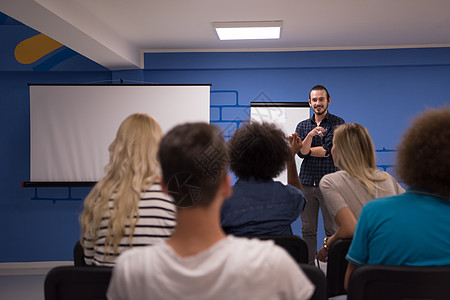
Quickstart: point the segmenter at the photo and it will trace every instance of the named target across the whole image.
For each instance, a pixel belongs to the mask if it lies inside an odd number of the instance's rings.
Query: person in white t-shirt
[[[218,128],[205,123],[188,123],[172,128],[161,141],[159,153],[163,176],[162,188],[173,197],[178,206],[175,231],[166,242],[157,245],[125,251],[117,260],[107,294],[109,300],[134,299],[297,299],[309,299],[314,291],[314,286],[287,252],[270,241],[264,241],[226,236],[220,225],[220,210],[224,200],[232,194],[230,178],[227,174],[228,158],[226,145]]]

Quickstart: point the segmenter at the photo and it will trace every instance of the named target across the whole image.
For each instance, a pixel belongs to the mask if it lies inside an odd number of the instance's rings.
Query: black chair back
[[[285,249],[294,259],[298,264],[308,263],[308,250],[306,242],[300,237],[295,235],[258,235],[254,236],[246,236],[252,238],[257,238],[263,240],[273,240],[275,244]]]
[[[324,300],[328,299],[327,294],[327,280],[325,275],[322,270],[315,266],[307,264],[300,264],[300,266],[303,271],[314,285],[315,285],[315,290],[313,296],[309,299],[314,300]]]
[[[79,240],[78,240],[74,247],[73,251],[74,265],[77,266],[87,266],[87,265],[84,259],[84,250]]]
[[[96,300],[107,299],[106,296],[107,289],[112,275],[112,267],[93,267],[91,268],[75,266],[60,266],[52,269],[47,273],[44,284],[44,290],[45,300]]]
[[[446,300],[450,299],[450,266],[436,267],[395,266],[370,265],[366,265],[357,268],[352,273],[349,280],[348,295],[348,300],[373,300],[377,299],[392,300],[411,300],[416,299],[425,300]]]
[[[328,297],[332,297],[340,295],[344,295],[347,293],[344,287],[344,280],[347,267],[347,261],[345,258],[351,243],[352,239],[337,239],[331,246],[328,254],[327,273],[327,281]]]

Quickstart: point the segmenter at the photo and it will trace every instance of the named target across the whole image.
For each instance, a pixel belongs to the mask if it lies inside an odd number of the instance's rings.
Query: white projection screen
[[[115,136],[120,123],[129,115],[137,112],[149,114],[157,120],[165,133],[176,124],[200,121],[210,123],[210,84],[201,85],[30,85],[30,143],[30,182],[96,182],[104,176],[104,168],[109,161],[109,155],[108,148]]]
[[[297,125],[301,121],[310,118],[310,110],[308,102],[251,102],[251,120],[262,122],[263,121],[274,123],[285,132],[286,136],[288,136],[294,133]],[[287,185],[287,170],[274,179]],[[302,159],[296,156],[297,173],[299,173]]]

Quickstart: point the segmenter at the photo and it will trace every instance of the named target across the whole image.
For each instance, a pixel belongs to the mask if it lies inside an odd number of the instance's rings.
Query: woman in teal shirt
[[[352,243],[346,258],[349,262],[344,283],[347,288],[349,277],[353,270],[359,266],[366,264],[429,266],[450,265],[450,178],[449,174],[450,166],[450,108],[446,106],[439,109],[432,109],[417,118],[407,132],[399,146],[397,157],[397,175],[410,187],[405,194],[376,199],[366,204],[363,208],[356,227]]]

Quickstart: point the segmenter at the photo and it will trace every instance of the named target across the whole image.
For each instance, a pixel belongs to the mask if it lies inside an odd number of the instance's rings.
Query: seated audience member
[[[162,192],[160,184],[160,167],[157,155],[159,143],[163,134],[159,125],[153,118],[146,114],[135,113],[131,115],[124,120],[119,128],[115,139],[109,147],[110,161],[105,170],[106,175],[94,187],[85,200],[84,209],[81,215],[82,235],[80,240],[84,249],[85,260],[88,265],[96,265],[113,266],[116,259],[123,251],[131,247],[137,247],[154,244],[166,239],[171,235],[175,225],[175,216],[176,206],[172,199]]]
[[[321,180],[319,186],[324,198],[328,211],[335,221],[338,226],[337,230],[332,236],[325,238],[324,245],[319,252],[317,256],[320,261],[326,262],[329,248],[337,239],[352,238],[359,215],[362,208],[366,203],[375,198],[396,195],[404,192],[404,190],[393,177],[387,173],[376,169],[376,161],[373,143],[369,134],[366,128],[359,124],[353,123],[339,125],[335,130],[331,152],[333,157],[334,163],[340,170],[336,172],[325,175]]]
[[[230,150],[230,168],[238,178],[233,188],[233,195],[226,200],[222,208],[221,217],[221,223],[226,233],[239,236],[246,235],[292,235],[291,225],[299,216],[304,208],[306,201],[301,191],[301,185],[295,165],[295,155],[301,147],[301,141],[296,134],[290,137],[291,149],[283,131],[273,124],[253,122],[238,129],[228,143]],[[286,162],[290,165],[288,177],[288,185],[272,180],[286,168]]]
[[[118,258],[107,293],[108,299],[112,300],[125,299],[246,299],[308,299],[314,291],[314,287],[293,259],[281,248],[268,241],[264,241],[226,236],[220,225],[220,209],[224,199],[231,195],[230,178],[227,174],[227,148],[218,128],[205,123],[190,123],[176,126],[165,135],[161,142],[159,153],[162,168],[164,188],[174,199],[178,206],[175,231],[166,242],[157,245],[128,250]]]
[[[422,266],[433,266],[450,265],[450,179],[449,175],[450,165],[450,108],[446,106],[438,109],[430,109],[415,119],[403,137],[403,141],[399,145],[397,155],[397,174],[409,187],[406,192],[400,195],[376,199],[366,204],[362,210],[355,231],[353,240],[346,258],[349,262],[346,274],[345,286],[347,287],[350,275],[356,267],[367,264]]]

